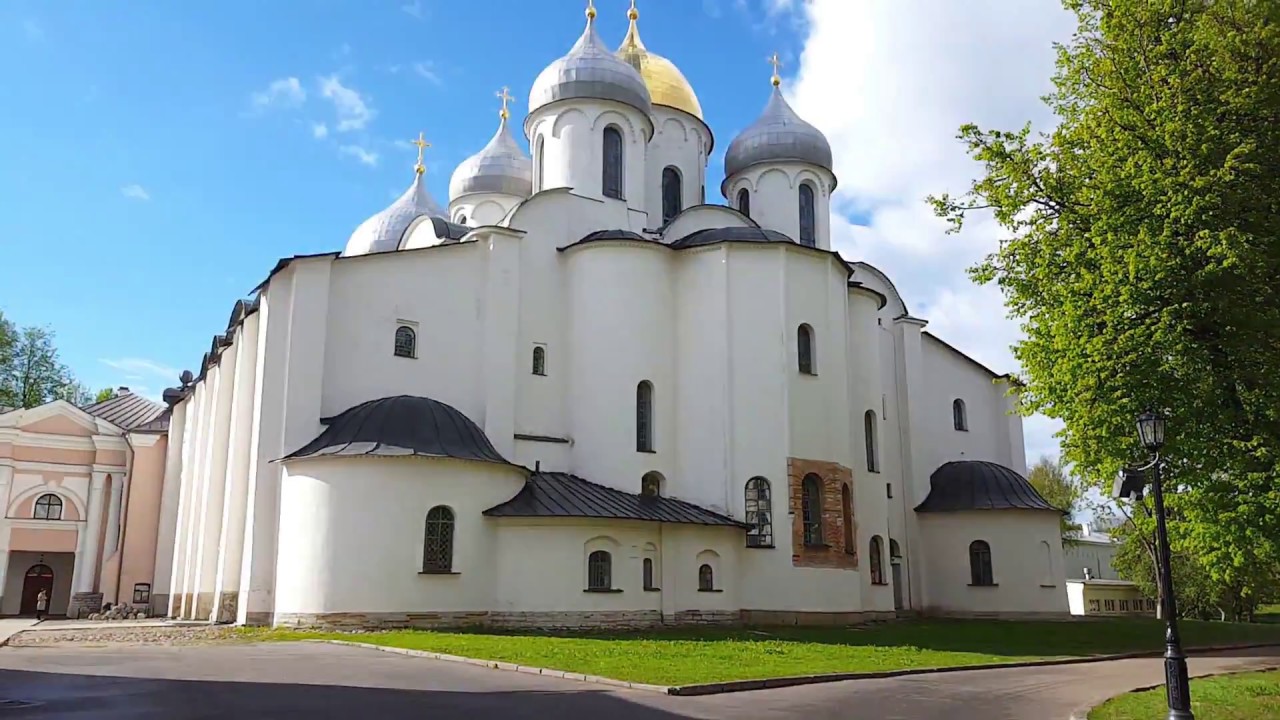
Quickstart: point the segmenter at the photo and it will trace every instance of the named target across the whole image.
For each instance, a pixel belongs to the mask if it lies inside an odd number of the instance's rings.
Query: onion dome
[[[780,91],[781,79],[777,73],[775,56],[775,70],[772,80],[772,94],[761,116],[731,142],[725,155],[724,168],[726,179],[754,165],[774,162],[797,161],[812,164],[831,171],[833,162],[830,144],[822,132],[799,117],[787,102]]]
[[[352,256],[398,250],[404,234],[414,220],[422,215],[441,216],[447,214],[429,194],[423,181],[425,170],[422,160],[422,149],[427,145],[420,136],[415,144],[419,144],[419,160],[415,168],[415,178],[409,189],[385,209],[366,220],[352,233],[342,256]]]
[[[629,30],[616,54],[639,72],[649,92],[653,104],[681,110],[701,120],[703,116],[700,103],[691,85],[676,65],[666,58],[648,50],[640,39],[637,22],[639,15],[633,0],[628,16],[630,21]]]
[[[567,54],[548,65],[537,77],[530,92],[528,112],[532,113],[542,107],[560,101],[572,99],[597,99],[610,100],[631,106],[647,114],[651,113],[652,105],[650,94],[644,80],[635,68],[609,51],[603,44],[594,27],[595,9],[589,4],[587,12],[587,24],[581,36]]]
[[[505,87],[498,95],[502,100],[499,129],[483,149],[465,160],[457,167],[450,180],[449,197],[451,202],[463,196],[476,193],[499,193],[527,199],[532,193],[532,162],[512,137],[507,126],[509,115],[506,105],[511,98]]]

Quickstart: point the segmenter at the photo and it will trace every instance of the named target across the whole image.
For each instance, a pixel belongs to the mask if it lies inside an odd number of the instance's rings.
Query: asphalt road
[[[0,718],[66,718],[101,720],[144,718],[305,718],[436,719],[603,718],[610,720],[678,718],[788,718],[858,720],[1066,720],[1074,709],[1135,687],[1159,683],[1162,675],[1160,660],[1130,660],[1067,666],[944,673],[889,679],[855,681],[703,697],[680,698],[399,655],[364,649],[312,643],[254,645],[63,647],[0,648],[0,700],[32,702],[28,708],[0,706]],[[1280,666],[1280,648],[1193,659],[1193,673]]]

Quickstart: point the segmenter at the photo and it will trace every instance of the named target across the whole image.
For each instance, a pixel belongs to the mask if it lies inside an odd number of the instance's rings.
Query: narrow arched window
[[[1043,577],[1041,584],[1045,586],[1054,585],[1054,579],[1052,549],[1050,544],[1046,541],[1041,541],[1041,552],[1043,563]]]
[[[653,590],[657,589],[654,583],[654,564],[652,558],[644,558],[642,565],[642,578],[644,590]]]
[[[467,216],[464,214],[460,214],[457,219],[457,224],[461,225],[465,225],[467,222]]]
[[[969,557],[971,569],[971,584],[977,586],[990,586],[994,585],[991,551],[989,544],[981,540],[974,540],[969,547]]]
[[[682,179],[679,171],[674,167],[669,166],[664,169],[662,175],[662,201],[663,225],[668,222],[682,211]]]
[[[394,352],[395,356],[400,357],[412,358],[416,357],[416,332],[409,326],[401,325],[396,330],[394,340]]]
[[[649,472],[642,477],[641,488],[641,496],[655,498],[661,496],[662,484],[662,476],[656,472]]]
[[[543,136],[539,135],[536,142],[535,157],[534,161],[535,169],[535,181],[533,189],[535,193],[544,189],[544,140]]]
[[[741,213],[749,218],[751,213],[750,200],[750,193],[748,189],[742,187],[737,194],[737,208]]]
[[[636,450],[642,452],[653,452],[653,385],[647,381],[641,381],[637,387],[636,410]]]
[[[801,324],[798,329],[797,334],[798,366],[801,374],[815,375],[814,354],[814,334],[812,328],[807,324]]]
[[[604,196],[617,199],[623,199],[623,180],[624,176],[623,155],[623,139],[620,130],[614,126],[609,126],[604,129],[603,136],[603,166],[602,191]]]
[[[34,519],[50,520],[59,520],[62,518],[63,506],[63,501],[59,496],[50,493],[41,495],[35,502],[33,516]]]
[[[877,422],[876,413],[872,410],[867,410],[864,416],[864,426],[866,461],[868,471],[874,473],[879,472],[878,451]]]
[[[747,481],[745,488],[745,522],[750,526],[747,531],[747,547],[773,547],[772,524],[771,489],[769,481],[762,477],[753,477]]]
[[[799,187],[799,224],[800,244],[812,247],[816,247],[816,227],[814,193],[813,187],[808,183],[802,183]]]
[[[803,543],[807,546],[823,546],[821,482],[821,478],[814,474],[810,474],[805,476],[802,482],[802,509]]]
[[[454,521],[454,513],[449,507],[437,506],[430,509],[426,517],[426,523],[423,559],[423,573],[439,574],[452,572]]]
[[[883,542],[880,536],[876,535],[871,538],[869,551],[870,555],[869,561],[870,563],[871,583],[879,585],[885,584],[885,578],[883,568]]]
[[[901,553],[898,541],[894,539],[889,539],[889,550],[890,560],[892,564],[895,564],[901,560]]]
[[[541,346],[535,346],[532,355],[532,371],[533,375],[546,376],[546,357],[545,348]]]
[[[606,551],[598,550],[590,553],[588,557],[588,590],[607,590],[612,589],[611,580],[611,554]]]
[[[958,431],[968,431],[966,404],[963,400],[958,398],[953,401],[953,419],[954,429]]]
[[[856,554],[855,533],[850,486],[846,483],[841,486],[841,497],[843,529],[844,551],[848,554]]]
[[[714,576],[712,567],[708,564],[703,564],[699,567],[698,574],[698,587],[699,591],[710,591],[714,590]]]

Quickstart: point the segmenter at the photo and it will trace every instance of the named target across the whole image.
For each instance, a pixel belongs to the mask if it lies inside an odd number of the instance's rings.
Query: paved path
[[[313,643],[189,646],[185,647],[115,646],[96,648],[0,648],[0,699],[37,702],[32,708],[4,710],[5,718],[91,718],[102,720],[133,718],[465,718],[469,720],[496,718],[604,717],[613,720],[680,718],[788,718],[858,720],[1065,720],[1074,709],[1137,686],[1161,680],[1161,661],[1152,659],[1053,667],[976,671],[837,683],[704,697],[680,698],[397,655],[364,649]],[[1272,649],[1193,659],[1192,673],[1280,666],[1280,650]]]
[[[14,635],[36,624],[38,621],[32,618],[6,618],[0,620],[0,644],[2,644]]]

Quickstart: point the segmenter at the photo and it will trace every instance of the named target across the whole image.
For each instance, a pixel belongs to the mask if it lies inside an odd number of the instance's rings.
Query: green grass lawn
[[[928,621],[897,622],[860,628],[676,629],[641,633],[556,635],[521,633],[399,631],[358,634],[244,629],[245,640],[339,639],[515,663],[645,683],[675,685],[784,676],[943,667],[1162,649],[1162,624],[1153,620],[1105,620],[1078,622]],[[1189,647],[1242,642],[1280,641],[1280,626],[1195,622],[1183,623],[1184,643]]]
[[[1274,623],[1280,623],[1280,605],[1269,605],[1260,607],[1255,615],[1257,622]]]
[[[1197,720],[1272,720],[1280,716],[1280,672],[1274,671],[1221,676],[1212,678],[1193,679],[1191,683],[1192,709]],[[1089,714],[1089,720],[1147,720],[1164,717],[1166,713],[1165,689],[1161,687],[1150,691],[1128,694],[1112,699]]]

